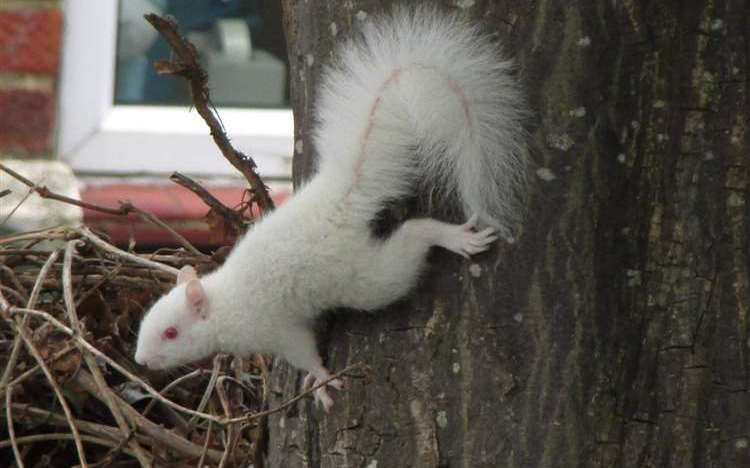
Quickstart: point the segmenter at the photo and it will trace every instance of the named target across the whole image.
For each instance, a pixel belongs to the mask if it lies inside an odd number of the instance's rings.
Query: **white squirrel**
[[[309,372],[304,385],[321,383],[331,377],[317,352],[313,323],[323,310],[342,307],[370,311],[380,309],[405,296],[415,286],[430,248],[436,245],[466,257],[488,249],[500,230],[507,231],[521,220],[526,164],[523,126],[526,104],[520,87],[512,75],[512,63],[502,58],[496,44],[467,19],[428,8],[397,8],[390,15],[362,24],[361,35],[340,47],[337,61],[326,69],[317,107],[317,124],[314,139],[320,158],[317,174],[280,208],[266,215],[241,239],[221,267],[200,279],[191,267],[182,268],[174,288],[154,304],[143,320],[137,341],[136,362],[157,370],[199,360],[219,351],[241,355],[262,351],[282,356],[292,365]],[[428,218],[407,220],[384,240],[371,234],[370,223],[389,201],[414,195],[421,180],[438,187],[443,195],[457,194],[469,221],[459,226]],[[314,393],[327,412],[333,403],[324,386]],[[341,381],[331,380],[330,386],[341,389]]]

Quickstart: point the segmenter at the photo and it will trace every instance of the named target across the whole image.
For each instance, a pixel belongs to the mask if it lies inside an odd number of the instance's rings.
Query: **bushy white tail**
[[[342,46],[337,61],[325,71],[318,109],[315,142],[320,155],[319,176],[342,186],[354,214],[370,218],[389,200],[413,194],[419,181],[426,180],[445,195],[458,194],[467,216],[476,213],[483,222],[501,228],[512,229],[522,215],[526,167],[526,156],[522,123],[526,106],[520,87],[511,74],[512,63],[502,58],[496,44],[476,26],[458,16],[443,14],[430,7],[396,9],[393,14],[364,24],[360,36]]]

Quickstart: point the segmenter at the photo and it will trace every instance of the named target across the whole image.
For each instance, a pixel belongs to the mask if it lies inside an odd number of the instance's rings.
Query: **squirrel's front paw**
[[[313,393],[315,402],[323,407],[324,411],[328,413],[333,405],[333,401],[327,391],[326,387],[330,386],[340,391],[344,387],[343,382],[339,379],[334,379],[316,389]],[[303,382],[303,390],[319,385],[332,377],[330,373],[326,369],[322,368],[322,370],[315,373],[308,373]]]
[[[453,225],[449,227],[449,232],[445,232],[442,238],[441,246],[468,259],[473,255],[488,250],[491,244],[498,239],[497,232],[494,228],[489,227],[479,232],[475,231],[478,219],[478,215],[473,215],[464,225]]]

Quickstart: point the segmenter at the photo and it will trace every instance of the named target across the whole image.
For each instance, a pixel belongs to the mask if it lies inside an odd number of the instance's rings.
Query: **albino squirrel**
[[[501,231],[508,232],[521,218],[526,162],[522,120],[527,110],[520,87],[511,74],[512,64],[501,57],[494,41],[462,17],[441,13],[429,8],[399,9],[377,20],[363,23],[360,36],[341,46],[337,61],[326,69],[317,107],[317,123],[314,139],[320,158],[317,174],[279,209],[263,217],[238,243],[221,268],[199,279],[189,266],[179,273],[176,286],[153,305],[140,326],[135,358],[138,363],[158,370],[198,360],[219,351],[243,355],[258,351],[276,354],[309,373],[304,386],[331,378],[316,349],[313,322],[324,310],[341,307],[371,311],[383,308],[407,294],[415,286],[431,246],[439,246],[466,257],[487,250]],[[428,218],[407,220],[385,239],[374,237],[369,224],[389,201],[415,195],[418,185],[426,181],[444,195],[458,195],[468,222],[459,226]],[[333,402],[323,386],[315,392],[315,399],[328,411]],[[330,386],[341,389],[341,381],[331,380]]]

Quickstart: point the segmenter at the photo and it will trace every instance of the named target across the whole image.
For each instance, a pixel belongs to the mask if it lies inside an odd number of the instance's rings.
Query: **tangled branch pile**
[[[0,465],[11,466],[14,460],[24,460],[29,466],[44,462],[56,466],[87,465],[87,460],[97,460],[97,465],[116,466],[137,461],[142,466],[164,465],[219,466],[248,465],[261,444],[266,368],[263,358],[241,359],[220,356],[195,368],[171,373],[149,372],[133,363],[136,330],[147,305],[173,285],[176,269],[188,263],[205,272],[217,267],[213,258],[181,249],[160,251],[147,255],[121,251],[85,227],[54,229],[24,234],[0,240],[0,311],[4,320],[0,326],[2,376],[0,382],[7,436],[0,444]]]

